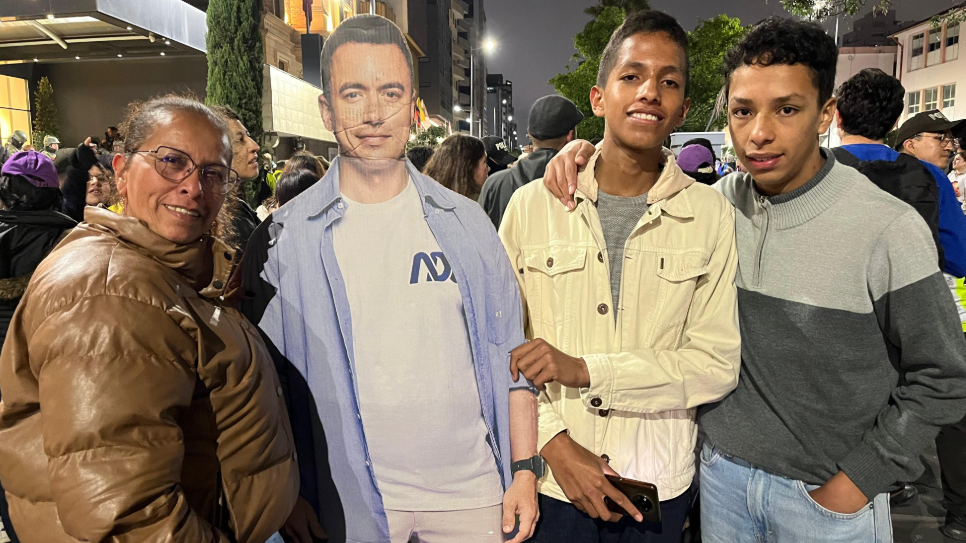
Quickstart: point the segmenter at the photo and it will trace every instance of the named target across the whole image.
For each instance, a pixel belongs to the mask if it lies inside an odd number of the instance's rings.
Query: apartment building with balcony
[[[906,90],[905,108],[900,123],[920,112],[936,109],[940,110],[950,119],[966,118],[966,106],[964,102],[966,90],[966,52],[960,52],[960,36],[964,23],[934,25],[931,18],[914,23],[891,35],[898,45],[898,65],[897,76]],[[939,14],[940,18],[947,12]]]

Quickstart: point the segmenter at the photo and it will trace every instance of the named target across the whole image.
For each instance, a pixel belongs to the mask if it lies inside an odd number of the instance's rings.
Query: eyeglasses
[[[959,147],[957,139],[950,135],[939,136],[935,134],[929,134],[921,133],[915,137],[928,137],[932,139],[938,140],[942,146],[952,145],[955,147]]]
[[[238,180],[238,173],[226,166],[218,164],[212,164],[199,167],[187,153],[170,147],[161,146],[154,150],[146,150],[134,151],[130,154],[142,154],[154,159],[156,171],[164,178],[174,183],[180,183],[198,169],[200,173],[200,178],[205,189],[222,195],[227,194]]]
[[[110,179],[107,175],[90,175],[89,177],[88,184],[95,184],[100,185],[109,183]]]

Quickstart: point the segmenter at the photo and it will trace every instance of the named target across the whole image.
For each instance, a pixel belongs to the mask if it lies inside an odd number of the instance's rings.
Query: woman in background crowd
[[[279,207],[287,203],[319,181],[320,177],[310,170],[296,170],[285,174],[278,180],[276,188],[276,197]]]
[[[434,179],[445,187],[473,200],[477,200],[488,175],[487,157],[484,144],[480,139],[462,134],[454,134],[445,139],[439,146],[425,167],[422,173]]]
[[[114,158],[117,188],[124,204],[123,215],[88,206],[84,223],[76,227],[36,269],[14,316],[0,359],[0,476],[9,501],[10,516],[22,539],[55,543],[83,541],[263,543],[280,528],[292,509],[298,492],[298,469],[286,411],[274,365],[257,331],[237,312],[221,303],[233,260],[231,250],[208,233],[238,176],[231,168],[232,150],[227,123],[201,102],[170,95],[134,107],[123,125],[124,151]],[[43,187],[56,187],[56,175],[40,177]]]

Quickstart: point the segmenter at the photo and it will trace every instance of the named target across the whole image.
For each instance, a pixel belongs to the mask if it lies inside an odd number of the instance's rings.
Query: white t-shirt
[[[406,511],[447,511],[487,507],[502,503],[502,486],[495,458],[487,442],[462,299],[451,269],[428,225],[413,181],[395,198],[379,204],[362,204],[343,197],[347,206],[344,216],[333,225],[334,250],[344,279],[350,307],[356,377],[364,432],[378,485],[386,509]]]

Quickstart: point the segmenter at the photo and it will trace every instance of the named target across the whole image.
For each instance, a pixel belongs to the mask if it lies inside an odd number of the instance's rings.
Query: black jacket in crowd
[[[528,183],[544,176],[547,165],[559,150],[548,148],[537,148],[524,159],[519,161],[511,168],[492,174],[483,185],[478,201],[498,230],[503,216],[511,197],[516,190]]]

